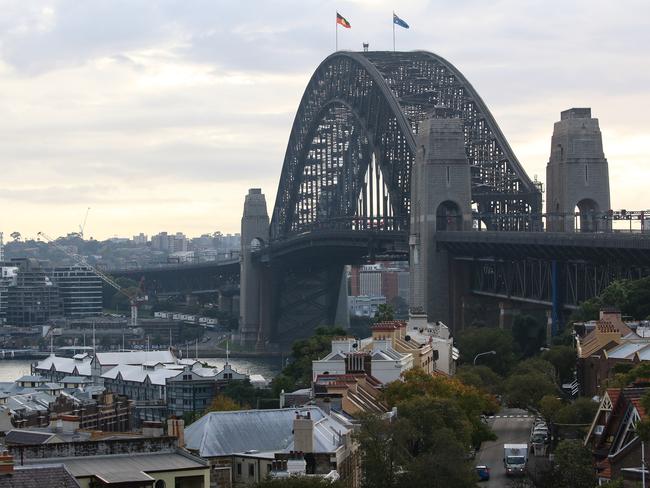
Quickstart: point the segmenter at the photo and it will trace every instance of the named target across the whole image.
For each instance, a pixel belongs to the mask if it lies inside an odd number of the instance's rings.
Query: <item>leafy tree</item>
[[[379,304],[377,312],[375,316],[375,323],[394,321],[394,311],[393,307],[389,304]]]
[[[504,391],[509,405],[521,408],[538,408],[543,397],[548,395],[552,395],[558,393],[559,387],[554,383],[555,374],[555,370],[552,364],[539,358],[532,358],[519,363],[512,373],[504,382]]]
[[[466,385],[473,386],[492,394],[497,394],[501,393],[502,389],[503,378],[488,367],[484,365],[473,366],[468,364],[464,364],[457,368],[456,378]]]
[[[473,327],[462,331],[458,336],[458,346],[460,350],[462,363],[468,364],[472,364],[475,356],[480,353],[490,350],[496,351],[496,355],[487,355],[480,358],[481,364],[486,366],[502,376],[506,376],[515,362],[515,356],[513,352],[514,346],[512,335],[508,332],[498,328],[484,327],[479,328]]]
[[[553,365],[561,383],[572,381],[576,365],[576,351],[570,346],[557,345],[552,347],[548,350],[542,353],[541,357]]]
[[[552,420],[557,424],[589,424],[591,423],[598,408],[598,404],[590,399],[588,398],[579,398],[574,401],[564,406],[555,412]]]
[[[264,388],[265,389],[257,388],[251,384],[250,380],[246,380],[230,381],[220,392],[220,394],[247,408],[276,408],[278,405],[278,396],[272,390]]]
[[[546,476],[543,485],[546,486],[580,488],[593,488],[598,483],[593,465],[592,455],[589,449],[585,448],[580,440],[563,440],[558,445],[555,453],[553,466]]]
[[[363,474],[361,486],[365,488],[391,488],[396,487],[399,467],[406,463],[406,451],[401,440],[402,432],[399,425],[387,421],[376,415],[366,415],[361,417],[361,426],[355,437],[359,444]]]
[[[212,401],[206,410],[206,412],[219,411],[236,411],[251,408],[247,405],[242,405],[237,402],[228,396],[221,394],[219,394],[214,397]]]
[[[519,315],[514,320],[512,328],[512,335],[517,348],[524,357],[529,357],[538,354],[539,350],[546,342],[546,329],[545,325],[530,315]]]
[[[272,383],[272,388],[275,393],[279,394],[280,390],[291,391],[300,388],[304,388],[310,386],[312,379],[312,361],[324,357],[331,349],[331,341],[333,337],[347,335],[346,331],[337,327],[320,327],[315,330],[315,335],[307,339],[295,341],[292,346],[292,352],[287,364],[283,369],[281,373]]]
[[[539,404],[540,412],[544,418],[547,422],[551,422],[555,418],[555,414],[562,408],[563,408],[564,404],[561,399],[554,395],[546,395],[540,400]]]

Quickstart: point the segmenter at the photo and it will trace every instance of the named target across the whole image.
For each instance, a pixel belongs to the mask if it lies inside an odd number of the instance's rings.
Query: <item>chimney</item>
[[[167,425],[168,435],[177,438],[177,444],[179,448],[184,447],[184,420],[173,417],[167,420]]]
[[[305,413],[297,413],[296,417],[293,422],[294,440],[294,449],[299,452],[312,453],[314,452],[313,441],[314,424],[309,411]]]
[[[142,435],[145,437],[161,437],[163,434],[163,426],[162,422],[156,421],[145,421],[142,425]]]
[[[64,433],[73,433],[79,430],[80,426],[80,420],[79,416],[73,415],[60,415],[59,419],[61,431]],[[59,423],[57,421],[57,427],[59,427]]]
[[[3,451],[0,455],[0,474],[12,473],[14,470],[14,459],[12,455],[7,451]]]

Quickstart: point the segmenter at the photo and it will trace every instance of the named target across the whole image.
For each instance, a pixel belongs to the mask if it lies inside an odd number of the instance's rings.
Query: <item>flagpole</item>
[[[335,29],[336,34],[335,35],[335,52],[339,51],[338,50],[338,11],[336,20]]]
[[[395,24],[394,17],[395,15],[393,11],[392,25],[393,43],[393,51],[395,54]]]

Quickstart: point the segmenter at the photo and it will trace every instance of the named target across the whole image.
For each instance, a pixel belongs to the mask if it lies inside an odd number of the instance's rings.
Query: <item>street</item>
[[[503,409],[492,418],[488,418],[488,422],[497,436],[497,440],[483,443],[474,461],[475,465],[486,465],[490,468],[491,474],[489,481],[480,483],[480,487],[507,487],[509,479],[506,477],[503,465],[503,445],[507,443],[529,443],[530,432],[532,427],[534,416],[524,410],[518,409]]]

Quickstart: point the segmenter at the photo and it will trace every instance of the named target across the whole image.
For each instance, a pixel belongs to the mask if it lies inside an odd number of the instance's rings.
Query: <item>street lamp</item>
[[[484,355],[495,355],[497,354],[496,351],[492,350],[491,351],[483,352],[478,354],[474,357],[473,364],[475,367],[477,358]]]

